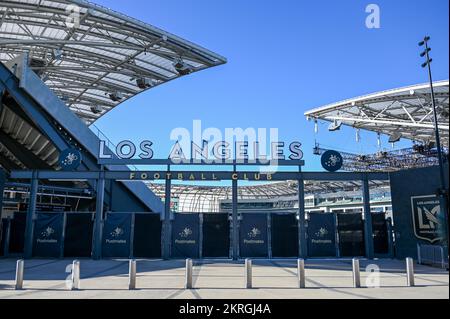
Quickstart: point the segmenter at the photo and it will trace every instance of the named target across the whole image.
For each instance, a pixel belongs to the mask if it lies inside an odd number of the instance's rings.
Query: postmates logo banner
[[[267,214],[259,214],[247,213],[242,215],[242,219],[240,225],[240,253],[241,257],[266,257],[268,253],[267,240]]]
[[[173,257],[184,257],[197,258],[199,254],[199,214],[176,214],[174,221],[172,225],[172,233],[173,239],[172,246],[172,253]]]
[[[412,217],[415,236],[420,239],[428,241],[432,243],[439,241],[443,239],[442,233],[443,217],[441,213],[439,198],[435,195],[429,195],[427,196],[419,196],[411,197]]]
[[[103,257],[128,257],[130,253],[130,244],[131,222],[131,214],[110,213],[107,217],[104,228],[103,232],[104,236],[103,245]]]
[[[310,255],[316,257],[326,257],[335,256],[336,252],[335,243],[335,228],[336,230],[335,221],[335,216],[332,214],[315,213],[311,213],[309,217],[308,228],[308,250]]]
[[[57,257],[60,255],[61,245],[61,240],[63,224],[63,214],[55,213],[39,213],[35,225],[34,255],[34,256],[39,257]]]

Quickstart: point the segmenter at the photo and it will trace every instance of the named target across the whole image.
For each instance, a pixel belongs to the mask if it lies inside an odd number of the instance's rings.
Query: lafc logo
[[[435,229],[439,223],[438,219],[436,217],[440,210],[440,206],[436,206],[430,210],[425,207],[421,208],[421,207],[416,208],[418,209],[419,229]]]
[[[430,195],[426,196],[421,196],[411,197],[412,215],[415,236],[420,239],[426,240],[433,243],[442,239],[442,236],[440,232],[440,207],[439,198],[434,195]]]

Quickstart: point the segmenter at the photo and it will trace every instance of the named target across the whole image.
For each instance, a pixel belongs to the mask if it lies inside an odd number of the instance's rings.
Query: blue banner
[[[240,223],[240,246],[239,244],[240,252],[240,257],[268,257],[267,227],[267,214],[263,213],[246,213],[242,215],[242,219]]]
[[[62,250],[62,232],[63,228],[64,214],[60,213],[39,213],[35,222],[34,233],[34,240],[33,255],[36,257],[47,257],[56,258],[60,257]]]
[[[102,251],[103,257],[119,257],[128,258],[130,255],[130,247],[131,223],[132,215],[123,213],[109,213],[106,218],[103,230],[103,242]]]
[[[199,214],[175,214],[175,218],[172,225],[172,257],[177,258],[199,258]]]
[[[309,213],[308,230],[307,229],[308,237],[308,255],[311,257],[336,257],[336,227],[335,216],[334,214],[320,213]]]

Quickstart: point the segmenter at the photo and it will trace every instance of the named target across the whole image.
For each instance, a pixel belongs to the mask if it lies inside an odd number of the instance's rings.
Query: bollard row
[[[72,272],[70,280],[70,290],[80,290],[80,261],[76,260],[72,264]],[[17,260],[16,266],[15,289],[19,290],[23,289],[24,273],[24,260]],[[360,267],[359,259],[353,257],[352,262],[352,270],[353,288],[361,288]],[[185,289],[193,289],[193,263],[192,259],[186,259],[185,270]],[[305,263],[304,259],[298,259],[297,264],[298,288],[306,288]],[[136,289],[136,275],[137,273],[136,260],[129,260],[129,268],[128,289],[132,290]],[[411,287],[415,286],[414,267],[414,262],[412,258],[406,258],[406,268],[407,286]],[[245,287],[249,289],[253,288],[252,275],[252,259],[245,259]]]

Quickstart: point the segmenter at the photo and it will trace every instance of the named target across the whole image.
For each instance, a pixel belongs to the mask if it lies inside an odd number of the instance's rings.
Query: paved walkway
[[[25,260],[24,290],[14,291],[15,259],[0,259],[0,299],[13,298],[45,298],[49,299],[80,298],[121,298],[170,299],[174,298],[189,299],[246,299],[250,298],[285,299],[385,298],[419,299],[449,299],[449,272],[440,269],[415,265],[415,287],[406,287],[405,261],[389,260],[360,261],[362,286],[366,286],[370,274],[365,271],[367,265],[373,264],[379,267],[379,288],[352,288],[351,260],[306,260],[306,289],[297,289],[296,260],[253,260],[253,289],[245,289],[244,262],[220,261],[194,261],[194,289],[188,290],[183,289],[185,277],[184,261],[138,260],[137,269],[137,290],[128,291],[128,260],[81,260],[81,291],[69,291],[65,281],[69,275],[67,266],[71,264],[71,260]]]

